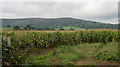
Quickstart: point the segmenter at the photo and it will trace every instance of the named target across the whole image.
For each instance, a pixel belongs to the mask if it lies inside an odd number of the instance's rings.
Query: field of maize
[[[97,31],[92,30],[89,30],[85,31],[57,31],[59,32],[53,31],[12,31],[8,32],[10,31],[6,32],[6,31],[4,32],[3,30],[2,34],[3,38],[2,37],[3,41],[6,41],[7,37],[9,37],[11,41],[11,44],[14,45],[19,45],[24,48],[25,47],[29,46],[42,47],[52,47],[58,45],[71,45],[83,43],[94,43],[101,42],[105,43],[108,42],[119,41],[118,32],[117,30],[95,30]]]
[[[119,34],[118,30],[84,30],[80,31],[3,31],[2,34],[2,40],[3,56],[3,62],[4,64],[7,60],[8,63],[9,61],[11,65],[12,64],[22,63],[24,54],[22,54],[26,52],[25,51],[29,48],[34,48],[32,47],[39,48],[48,48],[57,46],[62,45],[75,45],[83,43],[96,43],[103,42],[101,43],[114,42],[119,42],[120,40]]]

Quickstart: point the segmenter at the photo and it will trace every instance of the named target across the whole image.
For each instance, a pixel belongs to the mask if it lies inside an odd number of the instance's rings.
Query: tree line
[[[46,27],[38,28],[32,27],[31,25],[27,25],[21,29],[20,26],[16,25],[18,26],[14,26],[13,29],[14,30],[56,30],[53,28]],[[66,30],[63,28],[61,26],[59,30]],[[76,30],[72,28],[71,28],[68,30]],[[6,26],[9,27],[11,26]]]

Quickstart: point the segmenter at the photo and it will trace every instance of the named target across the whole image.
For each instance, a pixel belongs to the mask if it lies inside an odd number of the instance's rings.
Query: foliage
[[[31,24],[30,26],[29,24],[25,26],[24,29],[27,30],[31,30],[32,29]]]
[[[16,64],[20,64],[24,63],[25,57],[26,57],[26,53],[29,48],[29,47],[25,49],[21,49],[20,45],[13,44],[13,41],[12,43],[13,39],[12,41],[11,38],[8,36],[11,35],[11,36],[15,34],[14,33],[10,33],[12,34],[7,34],[7,36],[6,37],[2,37],[2,61],[3,65],[7,65]]]
[[[5,26],[8,27],[10,27],[10,25]]]
[[[113,43],[115,44],[110,43],[108,44],[102,44],[105,46],[101,49],[100,49],[93,55],[95,59],[99,59],[103,61],[107,61],[112,60],[114,61],[119,60],[119,54],[118,47],[118,43]]]
[[[79,61],[83,61],[84,62],[78,65],[96,65],[94,64],[99,63],[94,61],[98,61],[100,60],[96,60],[98,59],[98,57],[94,60],[95,57],[98,52],[95,52],[99,50],[101,53],[101,51],[104,52],[113,58],[113,57],[115,58],[113,59],[106,60],[106,61],[110,62],[108,61],[116,61],[119,59],[114,59],[118,57],[120,55],[117,55],[118,51],[117,50],[117,44],[118,46],[117,42],[113,42],[111,43],[90,43],[92,44],[87,43],[83,43],[78,45],[62,45],[58,46],[53,50],[50,52],[46,52],[48,53],[42,54],[42,55],[38,53],[37,55],[32,54],[26,59],[26,63],[29,64],[37,65],[35,64],[42,65],[76,65],[76,61],[79,62]],[[108,48],[114,49],[113,51],[112,49],[112,53]],[[103,55],[103,56],[101,55],[102,58],[108,58],[106,57]],[[105,61],[105,60],[104,60],[100,61],[100,62]],[[106,48],[106,45],[108,45],[107,48]],[[115,46],[115,47],[112,46],[116,45]],[[107,49],[105,50],[104,50],[105,48]],[[114,56],[116,56],[118,56],[116,57]]]
[[[44,56],[34,57],[36,56],[29,56],[26,60],[25,64],[26,62],[26,64],[39,65],[46,65],[46,61]]]
[[[13,29],[15,30],[19,30],[20,28],[18,25],[16,27],[15,25]]]
[[[120,55],[116,54],[109,54],[105,52],[99,52],[94,55],[95,59],[99,59],[103,61],[104,61],[115,60],[113,61],[118,60],[119,57],[118,56]]]
[[[68,62],[67,65],[69,66],[73,66],[75,64],[71,62]]]
[[[60,30],[64,30],[64,28],[60,28]]]
[[[6,64],[4,65],[16,64],[20,64],[24,63],[25,55],[26,53],[25,52],[22,54],[20,54],[20,48],[14,45],[10,46],[7,42],[8,41],[3,41],[2,44],[3,44],[2,47],[2,59],[3,65]]]

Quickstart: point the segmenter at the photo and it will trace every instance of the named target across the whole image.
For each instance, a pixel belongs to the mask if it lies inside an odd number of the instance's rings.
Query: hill
[[[63,17],[65,18],[28,18],[14,19],[2,19],[2,26],[4,27],[8,25],[10,25],[12,27],[18,25],[21,27],[23,27],[29,24],[30,25],[33,27],[38,28],[48,27],[51,28],[65,27],[68,26],[66,27],[70,26],[68,27],[73,27],[85,29],[117,29],[118,27],[118,25],[116,24],[109,24],[98,22],[93,21],[89,21],[85,20],[72,18],[68,17]]]

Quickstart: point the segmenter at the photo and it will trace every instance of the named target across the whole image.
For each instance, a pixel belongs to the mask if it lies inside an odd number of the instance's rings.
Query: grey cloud
[[[3,18],[11,18],[28,17],[40,17],[44,18],[48,17],[46,18],[62,17],[73,17],[81,19],[85,19],[98,21],[105,22],[114,23],[118,23],[116,22],[117,14],[118,14],[117,11],[118,11],[117,8],[117,2],[5,2],[1,4],[3,5],[2,6],[3,12],[2,10]]]

